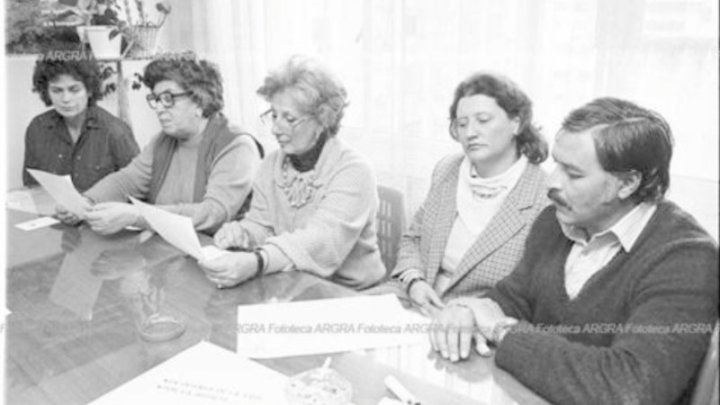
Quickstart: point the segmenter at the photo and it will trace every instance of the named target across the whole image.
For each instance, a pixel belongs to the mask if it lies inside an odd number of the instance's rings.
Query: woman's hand
[[[428,316],[432,316],[445,307],[442,301],[432,286],[424,280],[420,280],[414,282],[411,286],[408,295],[412,303],[420,308],[423,313]]]
[[[130,225],[134,225],[140,217],[140,213],[138,207],[127,203],[111,202],[97,204],[86,214],[86,219],[93,231],[103,235],[107,235],[115,233]]]
[[[67,210],[64,206],[60,205],[55,205],[55,217],[63,223],[67,225],[76,226],[84,219]]]
[[[198,262],[208,279],[219,288],[233,287],[251,278],[257,273],[258,263],[256,256],[253,253],[241,252],[235,253],[227,253],[211,260],[202,260]]]
[[[224,223],[214,236],[214,243],[218,248],[223,249],[233,248],[250,249],[248,232],[236,221]]]

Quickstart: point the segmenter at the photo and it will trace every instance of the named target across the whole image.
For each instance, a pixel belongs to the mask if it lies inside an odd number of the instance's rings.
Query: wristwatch
[[[499,321],[494,325],[490,339],[496,345],[500,343],[504,337],[514,325],[518,324],[519,321],[514,318],[508,317]]]
[[[421,281],[425,281],[425,278],[421,276],[419,276],[412,278],[405,282],[406,288],[406,293],[409,294],[412,286],[415,282]]]

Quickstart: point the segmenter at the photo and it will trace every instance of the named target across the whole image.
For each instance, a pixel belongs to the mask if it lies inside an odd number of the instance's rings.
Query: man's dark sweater
[[[533,225],[523,259],[513,273],[496,285],[488,296],[497,302],[507,315],[522,320],[504,338],[496,352],[495,363],[551,402],[559,404],[661,404],[680,403],[687,400],[687,392],[707,350],[711,331],[718,318],[718,251],[715,242],[692,218],[673,203],[662,202],[628,254],[623,249],[603,268],[590,278],[575,299],[570,300],[565,291],[564,264],[573,243],[562,234],[553,205],[544,210]]]

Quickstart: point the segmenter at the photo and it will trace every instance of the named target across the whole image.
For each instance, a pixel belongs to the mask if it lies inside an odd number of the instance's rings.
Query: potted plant
[[[83,28],[94,52],[98,58],[117,58],[121,56],[120,50],[123,49],[122,56],[127,55],[134,57],[148,57],[155,53],[157,34],[171,11],[171,5],[166,2],[158,2],[155,7],[159,15],[154,21],[147,13],[143,0],[122,0],[122,7],[117,0],[93,0],[90,6],[91,13],[90,26]],[[89,34],[92,31],[102,32],[101,47],[106,42],[112,43],[112,51],[106,54],[103,47],[100,54],[96,51]],[[97,28],[92,27],[105,27],[105,29]]]
[[[121,43],[118,27],[121,23],[119,16],[119,7],[114,0],[93,0],[88,6],[88,11],[90,16],[89,21],[90,25],[78,27],[78,33],[80,37],[88,42],[93,52],[98,59],[111,59],[120,57]]]
[[[74,29],[75,25],[82,23],[84,16],[84,11],[71,0],[67,0],[48,2],[38,2],[38,0],[7,0],[6,5],[5,45],[6,53],[11,54],[35,54],[58,49],[66,50],[79,49],[80,44]]]

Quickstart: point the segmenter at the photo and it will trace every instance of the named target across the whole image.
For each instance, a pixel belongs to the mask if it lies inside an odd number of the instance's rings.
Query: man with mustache
[[[666,404],[687,402],[718,316],[718,252],[716,243],[687,212],[663,198],[668,186],[673,143],[670,128],[662,116],[624,100],[601,97],[571,112],[562,123],[552,154],[557,166],[549,180],[548,196],[554,203],[539,215],[527,239],[525,253],[515,270],[484,297],[453,300],[436,318],[430,336],[433,347],[452,362],[469,356],[472,339],[480,355],[489,355],[494,347],[496,364],[554,404],[601,403]]]

